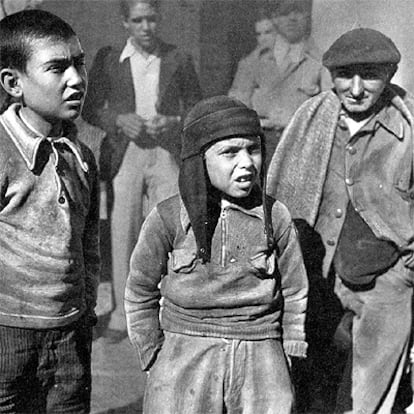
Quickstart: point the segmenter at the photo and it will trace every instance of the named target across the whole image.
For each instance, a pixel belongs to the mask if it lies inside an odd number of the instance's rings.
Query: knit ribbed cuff
[[[289,356],[301,358],[306,358],[308,345],[305,341],[300,341],[286,340],[288,341],[283,341],[283,346],[285,353]]]

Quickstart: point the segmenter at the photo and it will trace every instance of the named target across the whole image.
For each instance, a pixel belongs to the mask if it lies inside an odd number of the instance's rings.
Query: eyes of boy
[[[72,62],[74,66],[78,69],[83,69],[85,66],[85,56],[81,55],[82,56],[75,57],[71,60],[72,59],[67,59],[57,60],[49,63],[48,69],[53,72],[56,73],[63,73],[67,68],[71,66]]]
[[[218,151],[218,155],[222,155],[228,157],[232,157],[237,155],[240,151],[244,149],[243,147],[233,146],[231,147],[225,147]],[[261,150],[260,145],[252,145],[247,147],[246,148],[247,152],[251,155],[261,154]]]

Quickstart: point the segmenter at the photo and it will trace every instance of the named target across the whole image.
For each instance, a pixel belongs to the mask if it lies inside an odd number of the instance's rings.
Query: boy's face
[[[146,52],[151,52],[154,48],[156,44],[156,35],[159,16],[157,11],[151,4],[143,2],[137,2],[135,5],[130,7],[130,11],[128,19],[123,23],[129,34],[133,38],[136,45]]]
[[[260,137],[249,137],[231,138],[218,141],[206,150],[205,155],[205,161],[208,174],[211,184],[225,196],[233,198],[243,198],[249,195],[254,185],[259,182],[262,163],[261,141]]]
[[[63,120],[73,120],[78,117],[81,111],[87,86],[87,76],[84,59],[84,54],[77,37],[73,37],[67,41],[61,40],[39,39],[32,42],[32,53],[26,65],[25,73],[18,72],[18,80],[20,84],[25,113],[34,126],[45,121],[54,124]]]

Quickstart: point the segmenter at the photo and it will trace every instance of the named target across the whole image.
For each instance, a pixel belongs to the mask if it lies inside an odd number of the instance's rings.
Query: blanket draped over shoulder
[[[267,181],[267,190],[269,194],[287,205],[293,218],[301,218],[307,221],[310,226],[314,226],[316,221],[333,143],[341,105],[336,94],[331,89],[305,102],[297,111],[284,132],[280,142],[270,163]],[[390,104],[397,108],[409,125],[410,134],[408,138],[412,141],[414,124],[412,104],[409,108],[400,95],[400,88],[394,85],[390,85],[387,92],[392,96]],[[412,183],[413,168],[408,168],[406,181]],[[412,167],[414,158],[411,151],[410,163]]]

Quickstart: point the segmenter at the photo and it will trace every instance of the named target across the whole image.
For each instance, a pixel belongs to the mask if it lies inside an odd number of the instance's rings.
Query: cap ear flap
[[[19,99],[23,97],[23,91],[21,85],[19,72],[15,69],[5,68],[0,71],[0,82],[3,88],[8,94],[14,98]]]

